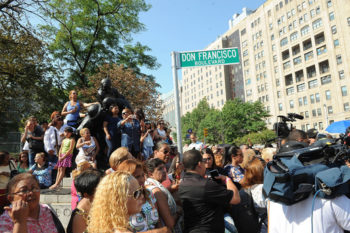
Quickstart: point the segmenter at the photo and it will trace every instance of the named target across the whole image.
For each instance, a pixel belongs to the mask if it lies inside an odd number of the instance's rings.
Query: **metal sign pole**
[[[171,54],[172,58],[172,65],[173,79],[174,87],[175,107],[175,117],[177,132],[177,141],[178,151],[180,155],[179,159],[182,161],[183,155],[182,156],[183,151],[182,144],[181,122],[180,113],[180,103],[178,85],[177,67],[176,56],[179,54],[173,51]]]

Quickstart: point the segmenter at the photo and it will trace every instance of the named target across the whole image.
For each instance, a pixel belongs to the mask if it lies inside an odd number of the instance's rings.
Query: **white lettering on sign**
[[[195,54],[193,53],[188,53],[186,54],[181,54],[183,62],[184,61],[192,61],[197,60],[195,58]]]

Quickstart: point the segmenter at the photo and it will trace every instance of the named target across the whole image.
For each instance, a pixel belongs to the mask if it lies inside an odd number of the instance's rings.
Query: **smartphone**
[[[211,177],[214,178],[219,176],[219,173],[217,169],[215,169],[210,171],[209,172]]]

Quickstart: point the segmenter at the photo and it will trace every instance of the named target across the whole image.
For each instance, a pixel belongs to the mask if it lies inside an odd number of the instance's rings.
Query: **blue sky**
[[[157,81],[162,87],[158,89],[162,93],[166,93],[172,90],[173,86],[171,64],[171,51],[187,51],[200,50],[204,48],[216,39],[220,35],[228,30],[228,20],[236,13],[241,13],[243,7],[254,10],[265,2],[265,0],[146,0],[146,2],[152,5],[150,10],[140,14],[140,20],[146,27],[146,31],[139,33],[134,36],[134,40],[150,47],[152,50],[149,54],[154,55],[162,66],[156,70],[143,70],[145,73],[154,75]],[[181,70],[178,71],[179,79],[181,76]]]

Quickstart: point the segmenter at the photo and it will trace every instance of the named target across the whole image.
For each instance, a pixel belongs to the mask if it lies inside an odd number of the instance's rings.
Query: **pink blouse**
[[[40,204],[40,208],[39,217],[38,219],[34,219],[29,217],[27,219],[27,227],[28,233],[54,233],[58,232],[54,223],[52,215],[50,210],[48,206],[44,204]],[[5,211],[0,217],[0,232],[6,233],[10,233],[13,231],[13,227],[14,225],[12,220],[10,216],[9,215],[8,211]]]
[[[71,209],[74,210],[76,208],[77,204],[79,201],[79,197],[78,197],[76,189],[74,184],[74,180],[73,179],[71,186]]]

